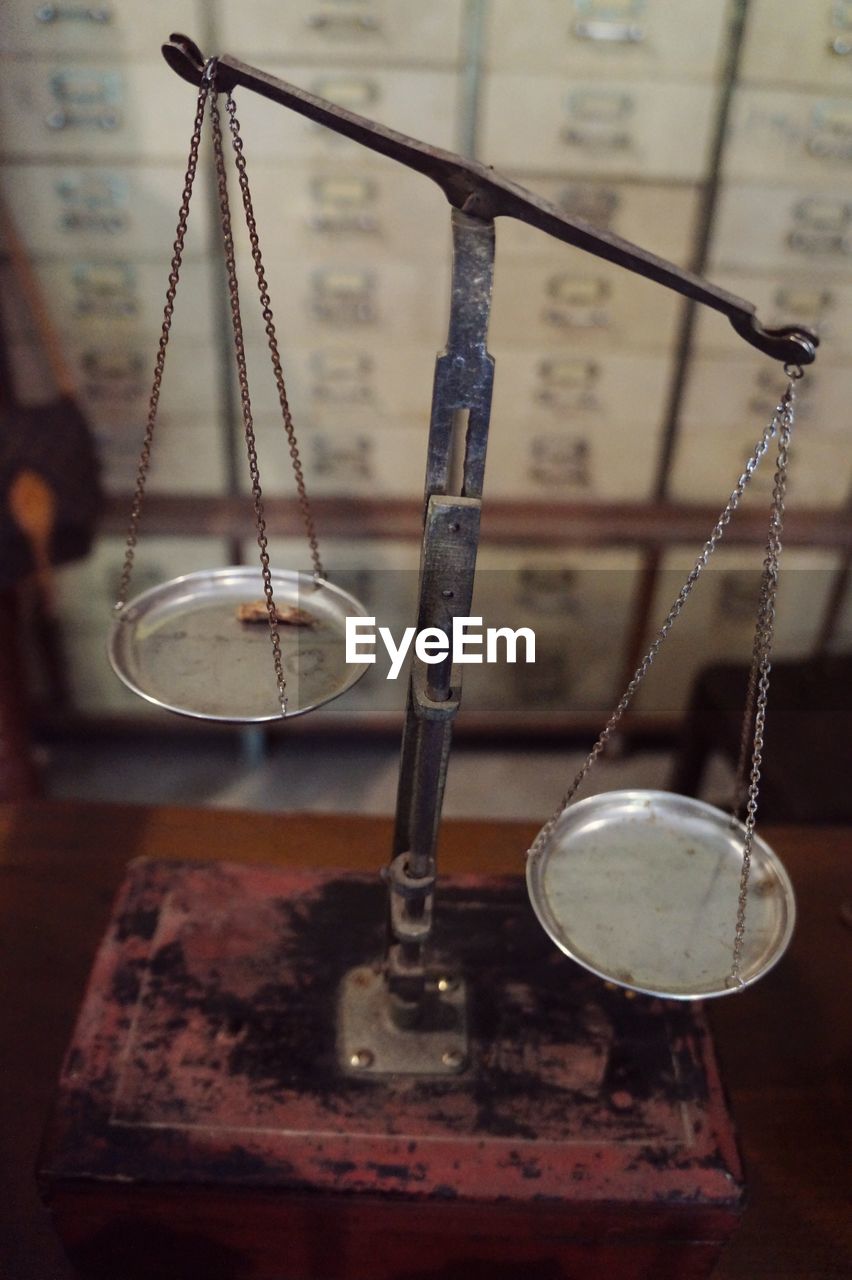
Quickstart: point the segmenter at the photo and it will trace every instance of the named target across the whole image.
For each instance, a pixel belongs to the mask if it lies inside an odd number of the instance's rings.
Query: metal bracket
[[[340,988],[337,1027],[338,1064],[345,1074],[355,1076],[396,1075],[447,1076],[460,1074],[469,1064],[469,1050],[465,983],[449,973],[435,971],[429,975],[417,1025],[412,1027],[399,1025],[393,1014],[393,1000],[381,965],[356,967],[347,973]]]

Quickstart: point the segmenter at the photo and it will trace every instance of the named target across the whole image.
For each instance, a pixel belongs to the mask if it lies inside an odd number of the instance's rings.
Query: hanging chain
[[[265,327],[283,422],[287,437],[300,508],[313,563],[315,580],[325,578],[320,556],[314,519],[307,493],[295,430],[287,394],[268,287],[259,244],[259,239],[248,180],[243,145],[233,97],[229,91],[226,101],[236,165]]]
[[[671,608],[657,636],[637,668],[617,706],[576,775],[558,807],[542,828],[528,851],[528,858],[537,855],[544,849],[561,815],[571,802],[589,770],[597,759],[630,705],[635,693],[655,659],[659,650],[684,607],[700,575],[739,505],[746,488],[769,446],[770,441],[784,431],[788,424],[792,424],[792,408],[795,396],[794,379],[799,373],[788,369],[789,384],[767,425],[699,557]]]
[[[764,563],[746,710],[743,727],[743,739],[738,774],[738,793],[744,789],[746,742],[751,735],[751,763],[746,805],[745,834],[734,939],[730,984],[742,987],[741,966],[744,941],[748,891],[763,753],[778,579],[787,477],[788,454],[795,413],[795,382],[802,377],[802,369],[788,367],[789,384],[784,396],[770,514],[768,538]],[[753,735],[749,734],[753,718]]]
[[[173,317],[175,298],[183,256],[192,194],[197,168],[205,108],[210,86],[209,77],[204,75],[199,86],[194,122],[170,269],[162,324],[149,403],[143,444],[138,464],[135,490],[132,502],[123,565],[114,608],[119,613],[126,605],[133,568],[139,525],[151,455],[167,349]]]
[[[212,78],[211,116],[214,156],[236,362],[246,445],[256,523],[256,539],[258,544],[279,702],[283,716],[287,715],[287,697],[280,638],[273,593],[266,527],[249,388],[231,219],[225,167],[221,121],[216,92],[214,67]]]

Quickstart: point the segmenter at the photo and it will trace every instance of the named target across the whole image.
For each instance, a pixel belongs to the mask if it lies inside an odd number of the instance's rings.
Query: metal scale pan
[[[546,843],[528,858],[527,879],[531,903],[544,929],[563,952],[604,979],[639,992],[673,999],[697,999],[728,994],[758,980],[781,958],[789,942],[795,922],[795,902],[789,878],[776,855],[762,839],[754,838],[745,935],[739,983],[731,983],[731,956],[745,834],[744,826],[725,812],[695,799],[661,791],[627,790],[594,796],[569,806],[559,818]]]
[[[109,658],[116,673],[130,689],[157,706],[199,719],[237,723],[257,723],[281,719],[268,622],[244,623],[237,618],[237,607],[265,599],[260,568],[240,566],[192,573],[160,584],[131,600],[115,619],[108,641]],[[342,589],[306,573],[272,570],[272,587],[276,608],[293,607],[311,615],[313,626],[278,625],[286,687],[289,717],[313,710],[347,691],[364,675],[368,665],[345,662],[345,618],[366,616],[362,605]]]

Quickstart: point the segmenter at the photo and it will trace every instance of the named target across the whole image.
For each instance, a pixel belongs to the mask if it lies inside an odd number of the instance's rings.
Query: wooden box
[[[462,967],[470,987],[471,1066],[456,1077],[364,1078],[341,1072],[334,1040],[339,983],[347,969],[381,957],[384,939],[384,889],[377,876],[261,867],[140,861],[131,866],[96,962],[65,1065],[41,1164],[41,1184],[66,1249],[82,1276],[128,1280],[444,1280],[515,1277],[572,1280],[611,1277],[687,1280],[706,1276],[739,1218],[743,1193],[740,1167],[701,1008],[610,991],[555,950],[535,922],[518,877],[460,876],[439,883],[437,949]]]

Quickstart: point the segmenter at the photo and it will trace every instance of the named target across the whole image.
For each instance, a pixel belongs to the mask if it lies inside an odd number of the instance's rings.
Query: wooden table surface
[[[126,862],[133,857],[216,859],[349,868],[380,868],[390,846],[390,820],[345,816],[279,815],[64,802],[0,806],[0,1274],[3,1280],[69,1280],[70,1274],[35,1191],[33,1173],[52,1092],[88,971]],[[850,1086],[852,1079],[851,927],[842,920],[843,903],[852,904],[852,829],[780,828],[763,832],[781,856],[795,882],[800,921],[788,955],[757,988],[711,1006],[716,1045],[738,1130],[751,1191],[743,1224],[716,1270],[716,1280],[848,1280],[852,1273]],[[519,871],[532,830],[529,825],[454,821],[443,825],[440,857],[443,870]]]

